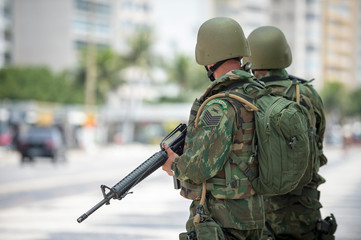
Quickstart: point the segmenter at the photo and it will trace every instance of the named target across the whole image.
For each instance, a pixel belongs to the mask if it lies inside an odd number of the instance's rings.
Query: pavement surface
[[[79,224],[76,219],[103,199],[99,185],[104,184],[111,187],[160,149],[156,146],[134,145],[112,146],[94,148],[90,151],[74,150],[68,152],[68,162],[53,164],[47,159],[38,159],[32,164],[20,164],[19,156],[16,152],[0,149],[0,240],[91,240],[95,239],[124,240],[152,240],[177,240],[179,233],[185,231],[184,226],[188,216],[189,201],[180,197],[179,192],[173,189],[172,178],[159,169],[132,189],[133,194],[129,194],[121,201],[111,200],[109,205],[104,205],[90,216],[83,222]],[[361,213],[361,158],[361,146],[356,146],[344,149],[338,147],[326,146],[325,153],[329,160],[328,165],[320,169],[320,173],[328,181],[320,187],[321,192],[322,214],[324,218],[332,213],[336,216],[338,227],[336,234],[336,239],[345,240],[354,240],[361,239],[361,224],[357,221]]]

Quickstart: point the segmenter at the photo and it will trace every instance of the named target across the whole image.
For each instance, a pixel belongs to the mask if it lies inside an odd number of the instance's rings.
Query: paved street
[[[166,240],[178,239],[178,233],[184,231],[184,224],[187,218],[189,201],[180,197],[178,191],[174,190],[172,180],[163,171],[158,170],[134,188],[132,193],[120,201],[111,199],[111,205],[105,205],[80,224],[75,220],[81,215],[103,199],[99,185],[104,184],[111,187],[128,174],[160,148],[156,146],[132,145],[130,146],[113,146],[95,149],[91,152],[76,150],[70,150],[67,163],[53,164],[46,159],[39,159],[33,164],[20,165],[18,155],[10,151],[0,151],[0,240],[91,240],[100,239],[119,240],[162,239]],[[341,240],[361,239],[361,230],[358,219],[361,214],[361,174],[360,147],[352,147],[346,151],[338,148],[327,147],[326,152],[330,163],[320,171],[327,181],[321,188],[321,201],[323,205],[322,213],[325,218],[330,212],[335,214],[338,223],[337,238]]]
[[[327,216],[330,213],[334,213],[338,224],[338,228],[336,234],[336,239],[341,240],[356,240],[361,239],[361,225],[359,221],[359,216],[361,216],[361,172],[361,146],[357,147],[352,147],[346,150],[327,148],[326,155],[329,159],[329,164],[320,170],[321,175],[326,178],[327,182],[320,187],[321,193],[321,202],[323,205],[322,213],[323,217]]]

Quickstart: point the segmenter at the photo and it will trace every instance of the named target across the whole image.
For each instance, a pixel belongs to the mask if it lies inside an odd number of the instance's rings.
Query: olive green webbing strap
[[[196,226],[200,223],[201,219],[201,215],[203,212],[203,207],[205,202],[206,194],[206,182],[205,180],[202,184],[202,193],[200,202],[198,206],[197,207],[197,212],[195,216],[194,217],[193,222],[194,226]]]
[[[291,90],[295,89],[295,101],[298,103],[300,103],[300,90],[299,81],[298,83],[297,79],[293,79],[292,82],[291,88],[286,91],[286,94],[289,100],[290,99],[292,100],[293,91]]]
[[[202,111],[205,105],[211,100],[215,98],[228,97],[235,99],[245,104],[251,108],[251,109],[255,111],[259,111],[259,109],[253,104],[243,98],[238,96],[234,94],[226,93],[219,93],[210,97],[203,102],[198,111],[195,122],[195,126],[197,127],[200,114]]]
[[[293,82],[287,87],[283,84],[280,85],[285,87],[287,88],[284,91],[280,92],[274,92],[274,94],[282,96],[287,98],[290,100],[292,100],[294,89],[295,91],[295,101],[298,103],[300,103],[300,89],[299,82],[297,78],[285,79],[280,78],[275,76],[276,77],[271,76],[273,77],[268,77],[261,79],[266,83],[271,83],[270,86],[278,85],[277,84],[277,82],[281,82],[286,80],[290,80]]]
[[[300,103],[300,87],[298,82],[296,85],[296,102],[299,103]]]
[[[231,160],[232,158],[233,163],[235,163],[251,182],[257,177],[257,172],[251,169],[247,163],[253,163],[253,159],[255,156],[254,152],[244,154],[243,156],[236,155],[236,154],[232,152],[230,155]]]

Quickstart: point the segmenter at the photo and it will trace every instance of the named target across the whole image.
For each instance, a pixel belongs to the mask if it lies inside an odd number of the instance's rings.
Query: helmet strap
[[[218,62],[212,66],[208,68],[206,65],[205,68],[206,68],[209,79],[213,82],[215,80],[214,73],[216,70],[218,68],[224,63],[229,60],[233,59],[239,61],[241,65],[241,58],[239,57],[235,57],[237,58],[226,59]]]
[[[218,62],[212,66],[208,68],[206,65],[205,68],[206,68],[209,79],[213,82],[215,80],[214,73],[216,70],[218,68],[229,59],[225,59],[227,60],[223,60]]]

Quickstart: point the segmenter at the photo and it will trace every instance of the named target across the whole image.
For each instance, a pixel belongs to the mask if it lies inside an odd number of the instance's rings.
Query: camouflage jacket
[[[223,92],[233,84],[242,81],[253,81],[250,74],[241,70],[233,70],[224,75],[213,82],[202,96],[194,101],[188,122],[185,146],[183,154],[174,160],[173,169],[176,176],[181,182],[182,187],[181,191],[181,195],[189,199],[195,200],[199,200],[201,190],[200,185],[202,182],[207,181],[207,192],[210,192],[213,197],[220,199],[234,199],[234,203],[229,202],[218,215],[223,216],[222,225],[237,229],[249,229],[262,228],[264,217],[263,199],[262,196],[256,195],[248,179],[231,160],[242,161],[250,157],[254,128],[254,116],[253,112],[249,111],[240,103],[224,98],[216,98],[208,102],[200,113],[197,127],[195,123],[196,116],[201,105],[206,99],[218,93]],[[214,187],[215,179],[219,181],[227,182],[226,171],[232,171],[232,179],[229,180],[230,185],[219,188]],[[239,92],[243,91],[242,87],[231,87],[232,91]],[[238,215],[225,214],[225,212],[242,213]],[[250,163],[250,167],[256,167],[257,163]],[[213,216],[217,215],[216,209],[214,209]],[[236,205],[238,209],[233,209]]]

